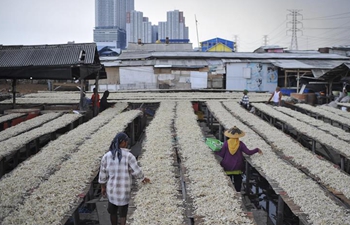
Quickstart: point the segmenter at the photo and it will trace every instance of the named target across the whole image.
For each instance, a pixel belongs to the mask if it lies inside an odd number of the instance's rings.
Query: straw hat
[[[235,126],[230,129],[225,131],[224,134],[226,137],[231,138],[239,138],[245,136],[245,132],[244,132]]]

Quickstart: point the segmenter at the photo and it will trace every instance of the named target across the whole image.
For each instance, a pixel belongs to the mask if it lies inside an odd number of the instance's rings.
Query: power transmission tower
[[[267,46],[268,44],[268,35],[264,35],[263,38],[263,46]]]
[[[237,52],[238,52],[238,35],[234,35],[234,47],[235,47],[234,51]]]
[[[290,33],[291,31],[292,35],[290,47],[291,50],[298,50],[298,42],[297,37],[298,32],[301,32],[302,34],[302,29],[301,31],[303,24],[298,20],[298,16],[302,18],[302,14],[298,13],[303,10],[298,10],[294,9],[292,10],[287,10],[291,13],[287,14],[287,18],[288,20],[291,16],[291,21],[290,21],[287,23],[287,28],[289,28],[287,31],[287,35],[289,31]],[[288,25],[291,24],[291,27],[289,26]]]

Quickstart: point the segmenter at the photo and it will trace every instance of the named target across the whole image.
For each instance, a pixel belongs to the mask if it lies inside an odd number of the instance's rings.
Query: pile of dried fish
[[[4,217],[8,215],[8,213],[15,209],[21,204],[22,204],[25,196],[30,195],[32,191],[57,170],[62,162],[70,158],[72,153],[78,150],[79,145],[91,137],[96,131],[102,127],[128,106],[125,104],[117,104],[114,108],[110,108],[106,110],[98,116],[72,130],[46,145],[40,152],[25,161],[19,165],[10,173],[5,175],[0,181],[0,223]]]
[[[97,174],[99,167],[101,158],[108,149],[111,141],[117,133],[123,131],[128,124],[142,113],[137,110],[133,110],[118,115],[106,125],[97,131],[91,138],[87,140],[80,146],[78,151],[72,154],[69,159],[61,164],[59,169],[38,187],[32,191],[31,195],[25,199],[24,203],[11,213],[4,219],[2,224],[6,225],[23,224],[36,224],[40,225],[49,224],[61,224],[64,219],[68,215],[76,208],[82,193],[86,193],[91,182]]]
[[[332,188],[337,191],[342,192],[350,200],[350,179],[349,175],[334,167],[332,163],[322,159],[301,145],[292,138],[284,134],[283,132],[272,126],[267,125],[267,123],[256,116],[249,113],[237,104],[226,102],[223,104],[238,118],[254,128],[259,133],[263,134],[264,138],[274,145],[275,149],[282,152],[287,157],[296,164],[305,168],[315,177],[319,179],[324,185]]]
[[[189,194],[193,201],[195,209],[195,216],[203,219],[203,224],[254,224],[242,210],[242,205],[240,197],[229,184],[231,182],[215,158],[211,151],[205,143],[202,132],[197,122],[197,116],[194,114],[191,102],[179,102],[177,106],[177,116],[175,122],[175,126],[178,140],[179,150],[183,160],[182,162],[186,169],[186,174],[190,181],[187,185],[189,189]]]
[[[346,209],[338,205],[326,195],[325,191],[314,181],[301,172],[296,168],[280,159],[269,145],[257,134],[237,119],[223,107],[221,103],[216,101],[211,101],[206,103],[207,105],[215,116],[225,128],[236,126],[245,131],[247,135],[241,139],[250,148],[258,147],[265,153],[261,156],[252,155],[251,159],[253,164],[257,167],[259,167],[266,176],[278,183],[279,187],[285,191],[308,217],[309,221],[314,224],[328,224],[332,225],[347,224],[350,218],[349,213]]]
[[[1,158],[11,154],[16,151],[23,147],[28,143],[33,140],[46,134],[49,134],[58,130],[59,129],[64,127],[70,124],[80,118],[82,116],[79,114],[75,114],[71,113],[73,114],[65,114],[62,116],[56,119],[44,124],[43,125],[39,127],[6,140],[1,142],[0,157]]]
[[[174,156],[175,154],[173,143],[172,124],[175,114],[174,110],[175,106],[175,102],[162,102],[156,113],[154,118],[146,130],[146,140],[144,141],[143,148],[144,153],[139,161],[142,166],[143,173],[151,179],[151,184],[144,185],[138,184],[139,189],[134,198],[136,209],[132,216],[132,224],[146,225],[161,224],[182,224],[184,220],[183,215],[183,207],[182,202],[178,197],[179,193],[176,191],[179,187],[178,182],[179,179],[175,178]]]
[[[0,142],[7,139],[15,136],[19,134],[27,131],[41,125],[62,115],[62,113],[46,113],[48,114],[41,115],[29,120],[27,120],[15,126],[10,127],[1,132],[0,133]]]

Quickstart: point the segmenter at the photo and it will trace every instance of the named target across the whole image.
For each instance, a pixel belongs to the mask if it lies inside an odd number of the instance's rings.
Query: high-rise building
[[[143,23],[143,29],[142,36],[141,38],[144,43],[152,43],[152,26],[151,22],[145,21]]]
[[[188,27],[186,27],[185,22],[185,18],[182,11],[177,10],[173,10],[175,11],[171,11],[167,12],[167,21],[165,22],[159,22],[159,39],[164,39],[167,37],[170,39],[188,39]]]
[[[101,28],[104,27],[118,27],[125,30],[126,28],[126,18],[127,12],[134,10],[134,0],[95,0],[95,27]]]
[[[152,43],[152,25],[148,18],[147,17],[143,17],[143,13],[138,11],[132,11],[127,13],[126,34],[127,32],[127,43],[137,43],[140,39],[142,43]]]
[[[167,33],[167,22],[158,22],[158,39],[166,39],[164,38],[169,37]]]
[[[152,43],[156,43],[156,42],[158,39],[158,26],[156,25],[152,25]]]
[[[126,44],[125,29],[126,31],[126,17],[128,12],[134,10],[134,0],[95,0],[95,18],[94,41],[99,43],[99,40],[104,40],[107,42],[111,42],[119,40],[117,44],[118,48],[125,48]]]
[[[141,37],[142,33],[143,14],[142,12],[134,11],[135,10],[132,11],[127,13],[126,28],[127,39],[127,43],[134,42],[132,43],[136,43]]]

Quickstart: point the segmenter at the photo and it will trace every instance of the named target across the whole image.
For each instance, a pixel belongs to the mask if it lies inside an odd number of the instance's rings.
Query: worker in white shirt
[[[267,104],[269,104],[272,98],[273,102],[273,105],[276,106],[281,106],[281,102],[282,94],[280,90],[280,87],[277,86],[275,91],[274,91],[267,102]]]

